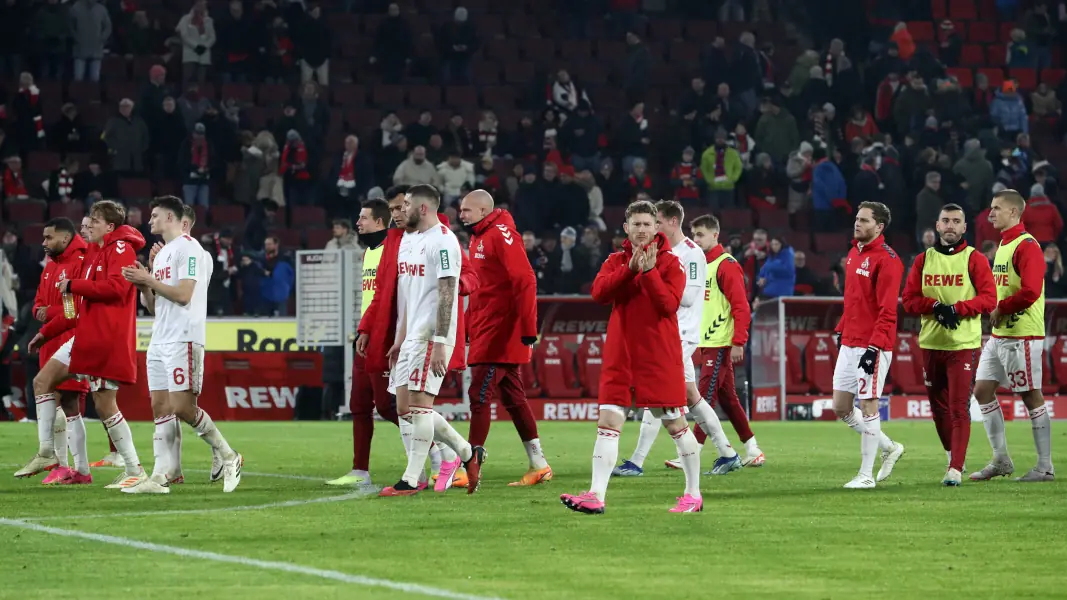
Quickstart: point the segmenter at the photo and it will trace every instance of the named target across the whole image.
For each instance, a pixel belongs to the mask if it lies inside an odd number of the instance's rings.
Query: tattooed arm
[[[455,305],[457,284],[457,277],[446,277],[438,279],[438,305],[434,342],[447,344],[448,333],[452,324],[452,312]]]

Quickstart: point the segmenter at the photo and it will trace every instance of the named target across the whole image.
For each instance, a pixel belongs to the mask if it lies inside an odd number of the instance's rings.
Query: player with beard
[[[921,315],[920,347],[922,351],[924,379],[936,430],[948,458],[948,465],[942,483],[947,486],[960,486],[971,429],[969,408],[982,338],[981,316],[996,307],[996,289],[988,260],[965,242],[966,224],[964,209],[957,204],[945,204],[935,225],[940,242],[917,256],[908,275],[902,297],[905,311]]]

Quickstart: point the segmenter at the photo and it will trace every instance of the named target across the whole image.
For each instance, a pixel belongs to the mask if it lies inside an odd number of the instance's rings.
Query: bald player
[[[471,418],[468,442],[475,446],[484,446],[490,427],[492,402],[498,398],[509,413],[528,455],[528,471],[510,486],[532,486],[551,480],[553,473],[542,452],[536,420],[527,399],[519,367],[530,362],[531,348],[537,339],[536,278],[513,219],[508,211],[495,207],[493,197],[485,190],[476,190],[465,196],[461,202],[460,219],[470,235],[470,260],[479,285],[469,296],[467,331],[469,346],[467,361],[472,373],[469,391]]]

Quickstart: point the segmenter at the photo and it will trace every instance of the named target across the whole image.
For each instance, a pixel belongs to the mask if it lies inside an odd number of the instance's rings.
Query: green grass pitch
[[[552,483],[529,489],[505,487],[525,470],[525,455],[509,422],[494,423],[481,491],[471,498],[462,491],[389,499],[373,497],[313,503],[346,493],[320,484],[350,467],[350,425],[346,423],[219,423],[224,435],[246,458],[244,481],[233,495],[207,483],[208,449],[185,427],[185,482],[166,496],[131,496],[103,488],[116,471],[97,468],[93,487],[45,489],[38,478],[17,481],[9,474],[31,457],[36,444],[34,425],[0,424],[0,520],[0,575],[0,598],[49,600],[135,597],[275,600],[430,597],[415,590],[376,586],[381,580],[422,586],[441,597],[539,599],[735,597],[740,598],[1063,598],[1067,587],[1067,490],[1062,482],[1026,485],[1003,479],[954,489],[939,486],[946,460],[930,422],[888,422],[883,429],[908,447],[892,478],[874,490],[843,491],[858,466],[859,437],[838,423],[754,423],[768,466],[703,479],[704,513],[676,515],[666,513],[682,489],[682,473],[661,468],[675,450],[668,435],[659,436],[642,478],[612,480],[605,516],[573,514],[558,502],[559,494],[588,488],[595,424],[541,422],[541,440],[556,474]],[[376,484],[391,484],[402,471],[402,448],[393,425],[378,423],[372,462]],[[1008,436],[1019,475],[1034,464],[1029,423],[1009,423]],[[980,468],[990,456],[981,424],[974,426],[968,468]],[[151,423],[133,424],[142,460],[151,462]],[[92,459],[106,452],[100,425],[88,425]],[[111,535],[125,545],[58,535],[56,530]],[[626,424],[620,458],[626,458],[636,442],[637,423]],[[1067,424],[1054,423],[1054,450],[1067,449]],[[334,576],[282,570],[277,563],[330,571]],[[215,553],[206,557],[174,554],[174,548]],[[25,519],[53,530],[30,530],[13,522]],[[162,545],[146,547],[129,546],[131,541]],[[708,467],[714,454],[710,448],[703,455]],[[244,562],[220,562],[219,554]]]

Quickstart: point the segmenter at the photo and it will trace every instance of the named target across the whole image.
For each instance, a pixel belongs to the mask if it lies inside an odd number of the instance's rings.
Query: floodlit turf
[[[704,479],[705,513],[673,515],[666,512],[682,489],[682,473],[661,468],[675,451],[669,436],[660,435],[643,477],[612,480],[605,516],[574,514],[558,503],[559,494],[587,489],[595,430],[592,423],[541,423],[541,437],[557,476],[550,484],[530,489],[506,488],[525,468],[526,457],[509,423],[495,423],[481,492],[470,498],[462,491],[389,499],[371,498],[236,511],[219,509],[328,498],[345,493],[316,481],[341,475],[350,467],[350,425],[334,423],[222,423],[222,431],[246,459],[246,476],[236,493],[223,495],[220,484],[207,485],[210,456],[206,446],[185,429],[185,483],[166,496],[131,496],[103,488],[116,471],[98,468],[91,488],[43,488],[40,477],[26,481],[10,477],[35,449],[35,425],[0,424],[0,516],[53,527],[412,584],[478,597],[525,598],[648,598],[723,597],[764,598],[960,597],[976,598],[1063,597],[1067,576],[1067,492],[1063,482],[1026,485],[1003,479],[949,490],[938,485],[946,462],[930,422],[887,422],[884,430],[909,448],[890,481],[874,490],[842,490],[858,466],[859,437],[838,423],[757,423],[755,428],[768,458],[767,466]],[[128,591],[150,598],[304,599],[397,598],[406,592],[302,574],[160,553],[17,528],[0,522],[0,598],[116,598]],[[378,424],[372,467],[378,484],[392,484],[402,471],[401,448],[394,426]],[[1034,464],[1029,423],[1012,423],[1007,430],[1019,475]],[[975,424],[969,468],[980,468],[990,455],[982,426]],[[151,423],[133,424],[142,459],[151,462]],[[92,459],[107,451],[99,424],[89,424]],[[637,423],[628,423],[621,442],[625,459],[636,441]],[[1055,422],[1053,449],[1067,450],[1067,424]],[[194,514],[129,515],[170,509],[207,511]],[[256,473],[287,474],[315,479],[265,477]],[[708,467],[714,452],[703,452]]]

